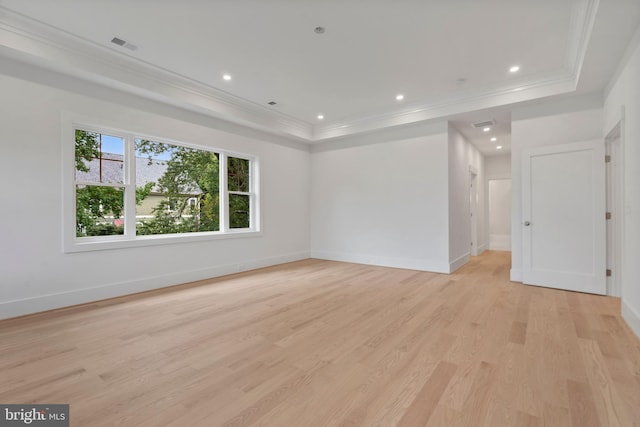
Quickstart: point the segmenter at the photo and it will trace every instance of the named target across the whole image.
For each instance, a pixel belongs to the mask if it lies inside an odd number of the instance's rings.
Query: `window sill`
[[[66,243],[64,249],[64,253],[72,253],[105,250],[121,249],[172,244],[178,244],[219,240],[252,237],[258,237],[262,235],[262,231],[249,230],[244,229],[240,230],[233,230],[225,232],[211,232],[159,235],[127,237],[123,236],[114,236],[75,238],[70,242]]]

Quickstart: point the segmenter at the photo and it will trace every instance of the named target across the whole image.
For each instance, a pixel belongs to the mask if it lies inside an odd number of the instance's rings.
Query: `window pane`
[[[250,196],[246,195],[229,194],[229,210],[230,228],[250,228]]]
[[[75,130],[75,149],[76,181],[84,182],[122,184],[124,175],[124,140],[118,137],[80,130]]]
[[[250,178],[249,171],[249,160],[231,157],[228,157],[228,191],[248,192],[250,191],[249,178]]]
[[[141,139],[137,139],[135,143],[136,161],[136,231],[138,235],[149,235],[215,231],[219,231],[219,153]]]
[[[76,188],[76,236],[80,237],[114,235],[120,235],[124,234],[124,222],[123,218],[124,198],[124,190],[120,188],[100,186],[88,186],[78,185]]]

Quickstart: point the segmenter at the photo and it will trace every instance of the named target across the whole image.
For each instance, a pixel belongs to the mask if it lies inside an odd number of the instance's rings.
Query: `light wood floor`
[[[509,282],[509,253],[487,252],[454,274],[447,275],[315,260],[309,260],[185,286],[0,322],[0,403],[71,403],[71,426],[394,426],[640,426],[640,343],[621,318],[618,299],[526,286]]]

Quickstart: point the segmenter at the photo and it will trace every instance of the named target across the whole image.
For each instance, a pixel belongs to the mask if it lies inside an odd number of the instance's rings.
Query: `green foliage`
[[[100,157],[100,149],[99,134],[76,129],[75,134],[75,162],[77,171],[88,172],[90,168],[83,162]]]
[[[161,158],[166,162],[166,171],[157,183],[151,182],[136,188],[136,203],[140,204],[151,192],[157,184],[157,190],[167,197],[153,209],[153,217],[138,221],[136,233],[142,235],[218,231],[220,222],[219,154],[211,152],[145,140],[136,140],[136,155],[148,156],[149,165]],[[124,192],[120,188],[87,185],[78,188],[76,194],[77,203],[76,210],[77,236],[93,236],[123,233],[123,227],[114,224],[110,218],[121,218],[124,207]],[[99,134],[78,130],[76,134],[76,170],[87,173],[90,169],[85,162],[100,157]],[[244,193],[250,190],[249,160],[230,157],[227,164],[229,190]],[[250,224],[250,196],[243,194],[229,194],[229,216],[231,228],[248,228]]]
[[[249,196],[243,195],[229,194],[229,216],[230,228],[250,228],[250,200]]]
[[[76,191],[76,233],[77,237],[113,234],[123,234],[123,227],[116,227],[105,218],[106,214],[117,218],[121,217],[123,210],[123,193],[122,189],[110,187],[94,186],[79,186]]]
[[[158,181],[158,185],[160,192],[166,195],[167,199],[159,203],[154,209],[154,217],[138,222],[137,233],[143,235],[214,231],[219,230],[219,162],[217,153],[139,139],[136,143],[136,152],[147,155],[150,163],[155,156],[166,155],[171,155],[166,162],[167,168],[164,174]],[[193,198],[197,199],[195,205],[191,205],[187,202]]]
[[[249,176],[249,160],[232,157],[229,157],[227,162],[228,168],[228,187],[229,191],[249,192],[250,188]]]
[[[155,184],[154,182],[149,182],[144,185],[145,186],[137,187],[136,190],[136,205],[140,205],[143,200],[149,195]]]
[[[124,206],[124,189],[112,187],[87,185],[76,188],[76,237],[111,235],[124,234],[124,226],[114,224],[114,220],[122,217]],[[101,156],[99,134],[76,129],[75,136],[75,160],[76,170],[82,172],[89,172],[89,166],[85,163]],[[148,183],[144,186],[136,189],[136,203],[140,203],[150,192],[155,183]]]
[[[167,199],[161,201],[154,210],[154,217],[150,219],[144,220],[138,224],[137,234],[142,235],[164,234],[173,233],[185,233],[198,231],[194,216],[188,216],[184,218],[176,214],[176,210],[171,210],[172,200]]]

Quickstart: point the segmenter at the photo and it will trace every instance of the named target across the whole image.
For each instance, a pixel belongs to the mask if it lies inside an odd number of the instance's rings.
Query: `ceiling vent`
[[[495,126],[495,124],[494,120],[487,120],[489,121],[484,121],[480,122],[472,123],[472,126],[475,128],[479,128],[481,129],[487,127],[491,127]]]
[[[117,37],[114,37],[111,41],[111,43],[113,43],[117,45],[128,49],[132,51],[136,51],[138,48],[137,46]]]

